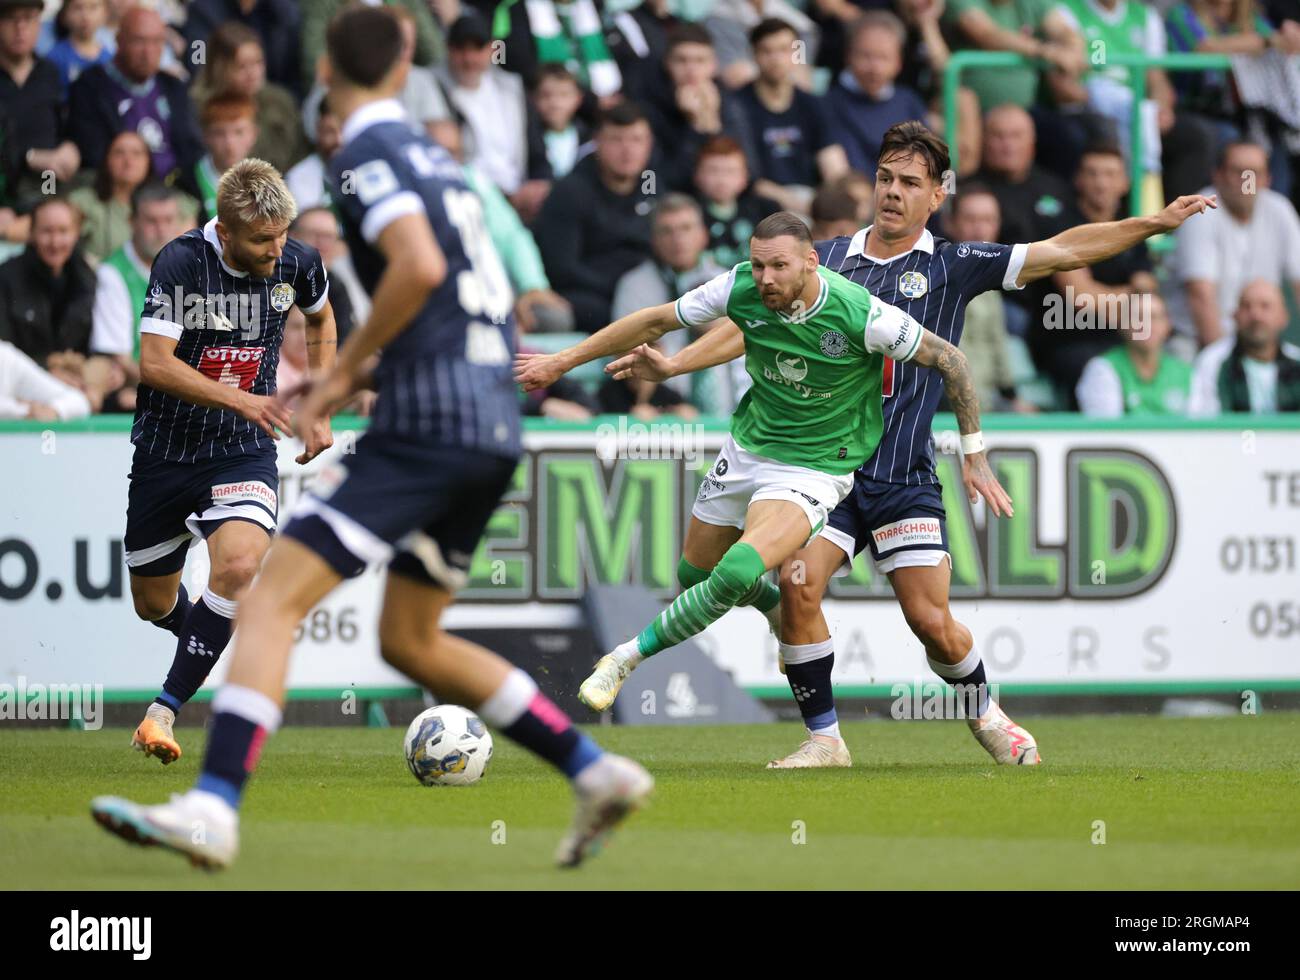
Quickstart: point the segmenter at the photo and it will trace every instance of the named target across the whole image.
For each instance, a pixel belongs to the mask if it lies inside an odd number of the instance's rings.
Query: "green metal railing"
[[[1131,214],[1141,214],[1143,142],[1141,113],[1138,109],[1147,94],[1147,69],[1158,68],[1168,71],[1197,71],[1211,69],[1231,69],[1231,59],[1226,55],[1179,53],[1158,57],[1130,54],[1118,54],[1107,57],[1097,68],[1117,66],[1138,69],[1129,72],[1129,83],[1134,95],[1132,118],[1130,122],[1130,165],[1131,177],[1130,202]],[[955,137],[958,121],[957,94],[962,73],[969,68],[1012,68],[1030,64],[1033,60],[1012,52],[973,51],[966,50],[953,53],[946,66],[944,80],[945,125],[950,149],[951,165],[955,173],[958,167],[958,146]]]

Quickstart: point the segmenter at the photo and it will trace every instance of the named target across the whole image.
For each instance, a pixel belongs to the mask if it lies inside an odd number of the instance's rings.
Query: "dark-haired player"
[[[830,578],[846,562],[868,547],[878,572],[888,576],[908,624],[924,646],[931,670],[968,694],[967,723],[978,741],[1001,764],[1036,764],[1041,760],[1033,737],[987,696],[985,667],[969,630],[953,618],[949,606],[950,559],[940,484],[935,471],[931,427],[945,380],[922,364],[885,362],[882,380],[883,418],[880,444],[856,473],[852,491],[830,516],[824,529],[781,570],[781,659],[810,735],[793,754],[769,764],[773,768],[846,766],[852,763],[840,734],[831,689],[833,646],[820,603]],[[918,122],[903,122],[886,131],[876,173],[876,223],[854,235],[816,243],[820,262],[914,317],[949,344],[959,344],[966,302],[988,289],[1017,289],[1055,272],[1081,268],[1121,252],[1149,236],[1174,229],[1188,217],[1215,205],[1213,199],[1195,195],[1178,199],[1158,216],[1079,226],[1046,241],[1008,246],[984,242],[955,243],[932,237],[925,224],[945,199],[943,179],[950,163],[946,144]],[[729,324],[706,335],[670,359],[644,348],[609,366],[612,372],[659,379],[727,362],[748,348],[749,335]],[[997,483],[987,471],[982,434],[962,425],[963,479],[971,501],[982,494],[996,517],[1012,511],[982,489]],[[961,419],[962,404],[949,388],[949,399]]]
[[[463,582],[484,528],[510,483],[521,452],[518,397],[510,373],[513,342],[512,293],[484,226],[481,204],[446,151],[410,129],[397,99],[408,74],[398,22],[385,8],[351,7],[333,18],[327,32],[329,101],[343,121],[342,146],[331,162],[333,188],[358,273],[374,300],[370,318],[349,336],[332,371],[308,390],[294,422],[308,428],[372,383],[380,391],[371,426],[344,464],[327,473],[272,547],[256,586],[245,601],[228,682],[217,692],[203,772],[195,788],[167,805],[145,807],[116,798],[99,798],[92,805],[97,820],[125,838],[164,845],[210,867],[226,866],[237,854],[239,799],[267,735],[277,729],[294,626],[332,589],[373,562],[389,566],[378,639],[385,660],[445,701],[463,704],[565,773],[578,796],[577,815],[556,856],[561,865],[575,865],[592,852],[612,827],[645,800],[654,781],[637,763],[606,753],[578,731],[531,679],[496,654],[442,631],[439,620]],[[207,829],[201,841],[191,832],[196,820]]]
[[[267,162],[249,158],[227,169],[216,188],[215,218],[165,245],[153,261],[140,324],[140,382],[131,439],[136,447],[131,469],[125,542],[132,595],[137,615],[178,636],[173,662],[160,692],[133,735],[132,746],[168,764],[182,755],[172,729],[177,713],[202,685],[230,639],[236,609],[269,546],[278,511],[277,428],[289,430],[290,414],[273,396],[284,323],[295,304],[307,319],[309,361],[313,369],[327,368],[334,362],[335,323],[328,297],[328,278],[317,250],[286,235],[297,208],[279,173]],[[188,548],[195,534],[206,539],[210,565],[207,587],[193,604],[181,579]],[[303,464],[333,444],[327,418],[303,430],[307,448],[297,459]]]
[[[944,380],[963,432],[979,432],[978,402],[964,355],[904,311],[881,300],[820,263],[807,226],[790,212],[778,212],[757,224],[749,243],[750,259],[669,303],[625,316],[574,347],[551,355],[520,355],[516,376],[527,389],[549,386],[563,373],[588,361],[654,341],[668,331],[729,317],[742,335],[746,369],[753,383],[733,415],[731,434],[701,486],[677,571],[684,591],[638,635],[602,658],[578,690],[580,699],[595,710],[609,708],[630,672],[645,659],[702,631],[736,605],[751,605],[770,615],[779,601],[778,589],[763,575],[782,565],[822,531],[828,516],[853,488],[853,472],[874,450],[882,434],[881,383],[885,364],[932,366]],[[1005,499],[981,455],[972,470],[991,500]]]

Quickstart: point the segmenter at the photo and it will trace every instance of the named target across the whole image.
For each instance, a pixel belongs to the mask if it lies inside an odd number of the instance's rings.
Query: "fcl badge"
[[[286,283],[279,283],[271,290],[270,299],[273,309],[280,313],[287,310],[293,305],[296,294],[294,288]]]
[[[900,276],[898,282],[898,291],[905,297],[909,299],[915,299],[924,295],[928,290],[928,283],[926,277],[918,271],[909,271]]]

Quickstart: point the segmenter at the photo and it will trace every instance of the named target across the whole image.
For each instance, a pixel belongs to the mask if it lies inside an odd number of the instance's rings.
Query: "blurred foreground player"
[[[154,258],[140,320],[140,375],[131,440],[136,448],[131,468],[125,548],[136,615],[178,636],[174,658],[162,689],[132,737],[133,747],[168,764],[182,755],[172,730],[178,712],[203,684],[230,639],[238,603],[255,576],[275,530],[278,507],[277,429],[290,430],[290,412],[276,398],[276,372],[285,323],[294,305],[306,316],[309,364],[314,370],[331,367],[335,352],[335,322],[328,296],[328,277],[317,250],[286,235],[297,208],[279,173],[269,164],[251,157],[226,170],[216,190],[216,218],[166,244]],[[195,534],[206,539],[211,568],[204,593],[193,604],[181,579],[188,549]],[[327,417],[301,430],[307,445],[297,462],[305,463],[333,444]]]
[[[556,853],[561,866],[575,865],[594,851],[609,830],[646,800],[654,781],[637,763],[601,751],[520,671],[492,652],[441,631],[439,619],[464,581],[481,533],[511,481],[521,450],[518,400],[510,375],[513,340],[510,286],[485,230],[480,201],[466,185],[457,162],[425,136],[411,133],[397,98],[407,75],[399,23],[385,8],[353,7],[337,15],[328,28],[330,102],[343,121],[343,146],[331,162],[333,185],[357,271],[374,300],[371,315],[346,341],[334,370],[307,390],[295,423],[305,431],[374,380],[380,392],[371,427],[345,465],[326,473],[272,548],[256,586],[245,601],[228,682],[217,692],[204,770],[195,788],[165,805],[144,807],[116,797],[96,798],[91,810],[102,826],[131,841],[165,846],[208,868],[228,865],[237,854],[239,799],[266,737],[278,727],[294,627],[334,587],[372,563],[387,562],[389,573],[378,632],[384,659],[446,702],[461,703],[565,773],[577,794],[576,820]],[[200,841],[192,831],[197,821],[206,829]]]

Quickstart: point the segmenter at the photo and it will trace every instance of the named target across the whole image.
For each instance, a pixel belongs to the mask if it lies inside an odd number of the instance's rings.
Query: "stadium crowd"
[[[931,230],[952,240],[1035,241],[1074,225],[1129,214],[1133,113],[1140,113],[1142,201],[1148,213],[1174,197],[1211,188],[1221,207],[1188,222],[1173,236],[1011,294],[985,293],[968,307],[963,340],[987,411],[1079,410],[1094,416],[1300,411],[1300,348],[1284,341],[1300,291],[1300,0],[1153,2],[1089,0],[395,0],[412,68],[402,99],[412,125],[447,147],[484,201],[486,224],[513,288],[522,348],[554,350],[630,311],[669,300],[745,258],[753,225],[779,208],[805,215],[818,238],[852,234],[871,223],[876,154],[888,126],[919,117],[951,142],[958,164]],[[133,410],[139,343],[137,325],[153,256],[172,238],[213,218],[220,173],[248,155],[280,167],[301,209],[290,232],[323,253],[341,337],[370,306],[340,238],[325,171],[342,138],[320,81],[325,24],[346,0],[0,0],[0,418],[52,419]],[[663,383],[604,381],[598,370],[526,396],[528,414],[571,420],[609,411],[643,418],[729,413],[749,382],[738,363]],[[1169,51],[1232,55],[1231,70],[1146,71],[1147,101],[1134,108],[1129,72],[1108,54],[1163,55]],[[955,132],[944,133],[943,78],[951,53],[965,48],[1018,53],[1024,67],[972,68],[963,73]],[[307,370],[302,318],[287,331],[279,375],[282,385]],[[671,351],[692,340],[684,331],[665,339]]]

